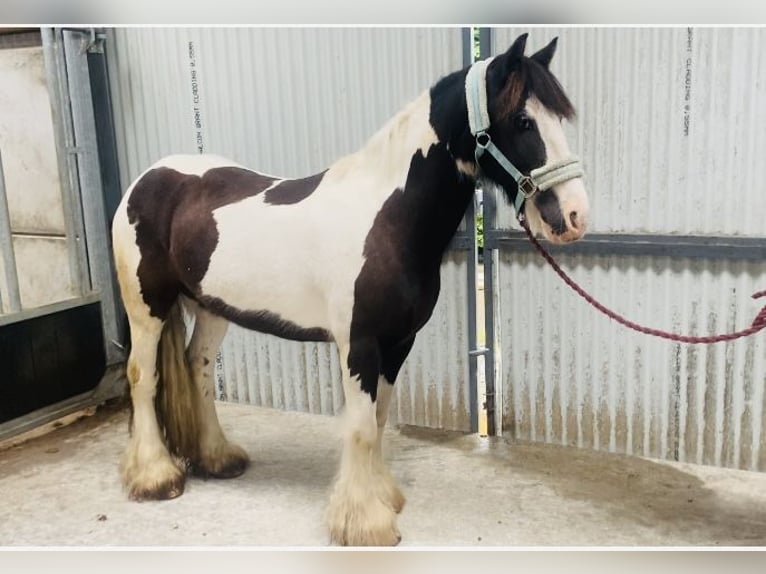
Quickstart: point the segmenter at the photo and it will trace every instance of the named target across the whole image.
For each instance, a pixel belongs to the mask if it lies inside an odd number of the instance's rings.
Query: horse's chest
[[[369,259],[355,282],[353,312],[351,329],[353,337],[375,336],[395,341],[408,339],[423,327],[431,316],[439,295],[440,285],[439,267],[403,269],[399,264],[373,266]]]

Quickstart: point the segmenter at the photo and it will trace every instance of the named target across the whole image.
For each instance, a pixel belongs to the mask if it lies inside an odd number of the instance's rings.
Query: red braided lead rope
[[[682,335],[646,327],[629,320],[607,308],[582,289],[579,285],[564,272],[552,257],[533,235],[526,221],[521,221],[522,226],[530,241],[542,256],[569,287],[593,306],[608,317],[629,328],[638,332],[673,341],[694,344],[709,344],[733,340],[752,335],[766,328],[766,305],[758,314],[750,327],[736,332],[709,336],[696,336]],[[761,291],[752,295],[753,299],[766,297],[766,291]]]

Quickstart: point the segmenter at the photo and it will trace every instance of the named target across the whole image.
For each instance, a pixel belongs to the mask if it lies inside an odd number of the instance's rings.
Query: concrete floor
[[[399,520],[404,546],[582,545],[766,545],[766,474],[665,463],[567,448],[527,444],[404,427],[389,430],[388,452],[393,471],[409,500]],[[242,477],[230,481],[189,479],[184,495],[172,501],[135,503],[128,501],[118,481],[118,461],[127,439],[127,411],[109,407],[51,433],[0,451],[0,545],[167,546],[285,546],[325,545],[329,542],[321,520],[339,454],[336,419],[222,403],[219,408],[224,429],[251,454],[253,465]]]

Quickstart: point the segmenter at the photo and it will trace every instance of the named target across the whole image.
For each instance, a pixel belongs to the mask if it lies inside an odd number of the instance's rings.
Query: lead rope
[[[553,258],[534,236],[524,218],[519,218],[520,222],[529,240],[541,255],[568,286],[600,312],[624,326],[641,333],[673,341],[692,344],[711,344],[726,341],[731,341],[752,335],[766,328],[766,304],[755,318],[750,327],[735,332],[708,336],[697,336],[683,335],[646,327],[629,320],[604,306],[590,295],[562,270]],[[766,297],[766,290],[751,295],[753,299]]]

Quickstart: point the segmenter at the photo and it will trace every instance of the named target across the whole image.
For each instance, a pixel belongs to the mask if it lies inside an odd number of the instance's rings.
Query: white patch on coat
[[[567,231],[559,237],[546,235],[547,238],[555,241],[569,241],[580,238],[586,230],[589,212],[589,202],[582,178],[575,178],[555,186],[553,190],[558,199],[560,208],[567,225]],[[566,137],[561,119],[545,107],[536,97],[532,96],[526,102],[525,111],[536,123],[546,151],[546,165],[558,161],[568,158],[572,155]],[[542,231],[544,224],[537,209],[532,201],[527,201],[526,213],[532,230],[536,232]],[[577,229],[572,228],[570,218],[572,212],[576,213]]]

